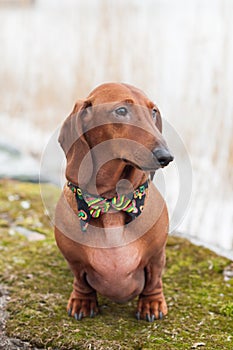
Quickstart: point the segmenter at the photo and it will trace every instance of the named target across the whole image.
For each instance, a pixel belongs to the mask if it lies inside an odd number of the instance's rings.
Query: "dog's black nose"
[[[167,166],[174,158],[166,148],[155,148],[152,153],[162,167]]]

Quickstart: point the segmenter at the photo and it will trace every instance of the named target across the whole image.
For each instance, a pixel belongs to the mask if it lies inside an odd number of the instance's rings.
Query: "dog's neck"
[[[139,169],[127,164],[123,161],[119,159],[115,159],[105,163],[98,171],[95,166],[92,176],[91,181],[87,184],[86,189],[89,193],[96,194],[108,199],[114,197],[118,194],[126,194],[131,192],[137,188],[142,184],[148,179],[148,174]]]

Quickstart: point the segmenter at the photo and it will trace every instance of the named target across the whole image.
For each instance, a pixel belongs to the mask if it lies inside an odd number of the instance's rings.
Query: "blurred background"
[[[233,63],[233,1],[229,0],[77,0],[0,0],[0,176],[37,181],[42,153],[54,133],[72,109],[76,99],[85,97],[97,85],[109,81],[127,82],[140,88],[158,104],[167,123],[168,143],[178,162],[166,169],[164,176],[168,178],[166,187],[167,199],[171,217],[178,202],[178,192],[188,194],[171,230],[210,247],[220,253],[233,258]],[[50,157],[51,165],[56,156]],[[49,179],[56,181],[56,174]],[[52,172],[57,172],[55,164]]]

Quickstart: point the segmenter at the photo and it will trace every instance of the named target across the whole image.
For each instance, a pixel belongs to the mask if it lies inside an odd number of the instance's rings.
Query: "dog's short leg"
[[[84,317],[88,316],[93,318],[98,312],[98,305],[96,291],[91,288],[87,282],[85,278],[85,273],[79,274],[75,273],[75,276],[73,286],[73,290],[70,296],[67,306],[67,311],[69,316],[73,316],[76,320],[80,320]]]
[[[162,283],[162,271],[164,266],[165,260],[165,255],[164,250],[160,257],[153,258],[145,268],[146,280],[145,288],[143,290],[139,298],[136,313],[136,317],[139,321],[139,319],[144,319],[152,323],[155,319],[161,319],[168,313],[167,306],[163,292]]]

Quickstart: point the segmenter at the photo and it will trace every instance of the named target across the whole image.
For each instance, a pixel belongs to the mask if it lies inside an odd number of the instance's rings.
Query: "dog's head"
[[[73,111],[65,121],[60,132],[59,141],[66,155],[67,159],[66,178],[73,183],[86,184],[89,182],[98,157],[95,151],[101,143],[105,145],[100,152],[108,152],[113,159],[118,159],[127,164],[145,171],[149,171],[153,173],[156,169],[168,165],[173,158],[168,149],[165,141],[162,135],[162,122],[160,113],[158,108],[154,103],[150,101],[142,91],[132,86],[126,84],[108,83],[98,87],[90,93],[86,100],[77,102],[74,107]],[[80,172],[80,166],[85,158],[85,163]]]

